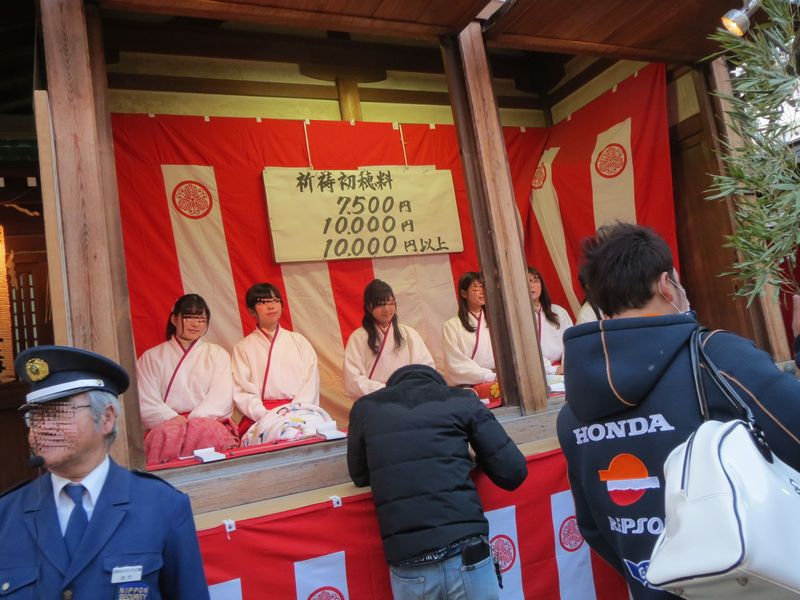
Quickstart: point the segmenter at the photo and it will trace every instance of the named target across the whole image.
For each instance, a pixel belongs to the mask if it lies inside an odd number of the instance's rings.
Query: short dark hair
[[[279,289],[274,285],[270,283],[256,283],[247,290],[245,298],[247,309],[254,310],[258,300],[264,298],[277,298],[283,305],[283,300]]]
[[[592,299],[606,315],[613,316],[627,309],[641,308],[651,300],[654,294],[653,285],[665,271],[672,277],[673,259],[669,246],[655,231],[647,227],[630,223],[618,222],[600,227],[594,237],[585,239],[582,244],[583,260],[580,272],[590,291]]]
[[[177,331],[176,327],[172,322],[171,316],[177,316],[188,315],[206,316],[209,322],[211,317],[210,310],[204,299],[199,294],[187,294],[180,297],[175,303],[168,319],[166,326],[166,339],[168,342]]]

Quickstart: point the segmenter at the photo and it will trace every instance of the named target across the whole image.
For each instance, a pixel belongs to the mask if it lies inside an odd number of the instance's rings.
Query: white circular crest
[[[172,200],[174,208],[185,217],[193,219],[199,219],[204,217],[210,212],[213,205],[213,201],[211,193],[206,186],[196,181],[187,180],[181,182],[175,186],[172,195]]]
[[[547,178],[547,170],[544,164],[539,164],[536,169],[534,175],[532,183],[532,187],[535,189],[541,189],[543,186]]]
[[[562,523],[559,530],[559,541],[562,547],[569,552],[573,552],[579,549],[584,544],[584,539],[579,530],[575,516],[568,516]]]
[[[617,143],[613,143],[607,145],[598,155],[595,164],[596,171],[602,176],[606,178],[612,178],[618,176],[625,168],[627,164],[627,154],[623,146]]]
[[[491,539],[490,543],[492,547],[492,551],[500,566],[501,572],[506,572],[514,565],[516,558],[516,548],[512,539],[505,535],[500,534]]]
[[[344,596],[337,588],[330,586],[325,586],[314,591],[308,596],[308,600],[344,600]]]

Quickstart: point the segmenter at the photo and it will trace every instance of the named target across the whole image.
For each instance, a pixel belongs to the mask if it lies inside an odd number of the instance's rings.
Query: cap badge
[[[46,378],[49,374],[49,364],[42,359],[38,358],[32,358],[27,361],[25,367],[28,378],[33,382],[37,382]]]

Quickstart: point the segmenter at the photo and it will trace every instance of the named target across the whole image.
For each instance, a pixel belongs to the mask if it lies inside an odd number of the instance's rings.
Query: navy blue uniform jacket
[[[111,461],[108,475],[76,555],[70,563],[58,520],[49,473],[0,498],[0,598],[75,599],[109,599],[118,597],[121,587],[150,587],[146,600],[171,599],[207,599],[209,595],[199,551],[189,498],[156,477],[130,472]],[[122,566],[142,566],[142,580],[121,584],[111,584],[113,568]]]
[[[664,525],[663,463],[672,449],[684,442],[702,421],[692,378],[689,351],[690,336],[699,325],[691,314],[653,317],[614,319],[580,325],[565,331],[565,378],[567,403],[560,412],[557,425],[558,436],[567,460],[579,527],[589,544],[626,577],[635,600],[676,597],[648,586],[645,576],[651,551]],[[703,341],[707,354],[751,408],[775,454],[796,469],[800,468],[800,383],[794,376],[780,371],[768,354],[756,348],[752,342],[726,331],[703,333]],[[728,422],[735,416],[709,377],[704,375],[705,390],[712,418]]]

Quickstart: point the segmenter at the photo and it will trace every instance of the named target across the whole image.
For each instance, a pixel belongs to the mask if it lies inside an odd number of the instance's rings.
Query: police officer
[[[120,410],[117,398],[128,386],[128,375],[120,366],[104,357],[75,347],[39,346],[23,351],[14,362],[18,374],[32,386],[24,408],[34,463],[45,467],[48,473],[0,497],[0,597],[83,599],[104,598],[134,598],[138,600],[177,599],[209,598],[189,498],[155,476],[127,471],[109,458],[108,451],[116,436],[116,421]]]

